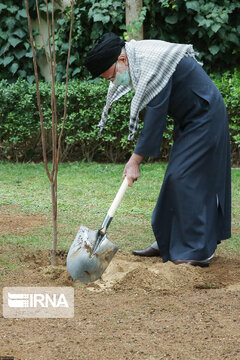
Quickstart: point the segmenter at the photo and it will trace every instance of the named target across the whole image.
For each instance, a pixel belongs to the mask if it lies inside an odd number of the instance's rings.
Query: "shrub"
[[[128,94],[113,105],[111,113],[105,130],[99,139],[98,134],[99,130],[97,126],[105,103],[105,96],[108,84],[103,82],[95,83],[76,80],[69,81],[68,100],[67,104],[68,110],[61,152],[62,152],[62,160],[70,158],[76,160],[88,159],[88,161],[93,159],[109,161],[118,161],[123,160],[128,153],[132,150],[134,145],[127,140],[128,132],[128,118],[130,102],[132,95]],[[0,157],[23,161],[34,160],[39,160],[41,157],[41,139],[38,109],[37,110],[36,89],[35,84],[29,84],[27,81],[19,79],[16,83],[8,84],[6,80],[0,81]],[[51,83],[40,82],[40,86],[41,100],[47,138],[47,152],[51,152],[51,109],[50,105],[51,97]],[[62,83],[56,83],[56,90],[59,126],[59,132],[61,127],[61,118],[63,114],[63,107],[65,92],[65,85]]]
[[[67,118],[65,128],[61,151],[62,155],[62,161],[71,160],[89,160],[116,162],[125,161],[133,151],[135,143],[127,141],[130,104],[133,94],[130,92],[113,104],[106,127],[98,138],[98,125],[105,102],[108,84],[104,81],[94,82],[86,82],[75,79],[69,81]],[[8,84],[6,80],[0,81],[0,159],[10,159],[14,161],[41,161],[41,144],[40,123],[37,106],[35,85],[20,79],[16,83]],[[228,72],[221,77],[213,73],[212,78],[222,93],[228,109],[230,124],[233,160],[239,159],[240,147],[240,72],[236,71],[232,75]],[[40,91],[47,138],[47,150],[50,158],[51,152],[51,114],[50,110],[51,92],[51,84],[40,81]],[[161,153],[162,159],[167,159],[172,142],[172,135],[173,121],[169,118]],[[56,83],[56,90],[59,126],[59,132],[61,127],[61,122],[65,92],[65,85],[61,83]],[[142,120],[140,120],[140,130],[142,125]],[[144,118],[142,112],[140,119]]]
[[[235,69],[234,73],[226,72],[221,76],[218,74],[213,74],[211,77],[223,96],[228,111],[230,131],[231,138],[232,154],[233,163],[240,164],[240,71]]]

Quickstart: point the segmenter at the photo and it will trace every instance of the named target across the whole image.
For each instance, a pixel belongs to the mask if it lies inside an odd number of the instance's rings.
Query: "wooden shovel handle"
[[[125,177],[120,188],[119,189],[111,206],[108,211],[107,215],[112,218],[114,215],[125,193],[128,187],[128,181],[127,177]]]

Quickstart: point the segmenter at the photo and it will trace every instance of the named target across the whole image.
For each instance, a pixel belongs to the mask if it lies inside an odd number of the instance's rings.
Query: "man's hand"
[[[133,182],[137,180],[140,175],[140,171],[139,167],[141,162],[143,158],[143,156],[136,154],[133,153],[131,157],[127,163],[124,169],[123,174],[123,178],[127,177],[129,184],[130,188],[131,187],[133,186]]]

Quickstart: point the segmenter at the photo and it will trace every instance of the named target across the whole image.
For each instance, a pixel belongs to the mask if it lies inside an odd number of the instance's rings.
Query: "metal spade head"
[[[119,248],[107,239],[106,233],[103,237],[102,240],[94,252],[93,251],[94,246],[99,234],[99,230],[91,230],[84,226],[81,226],[69,250],[67,257],[67,267],[70,274],[74,280],[79,280],[84,283],[93,282],[100,278],[103,273],[106,269],[118,249]]]

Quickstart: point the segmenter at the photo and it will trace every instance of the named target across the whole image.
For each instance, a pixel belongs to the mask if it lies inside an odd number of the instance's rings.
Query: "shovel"
[[[125,177],[117,194],[103,221],[101,228],[98,230],[92,230],[84,226],[81,226],[69,250],[67,257],[67,268],[73,280],[79,280],[85,283],[93,282],[100,278],[103,273],[118,250],[118,246],[112,243],[107,237],[106,232],[121,201],[125,193],[128,186],[128,182],[127,177]]]

